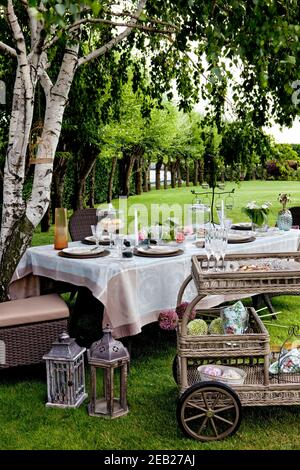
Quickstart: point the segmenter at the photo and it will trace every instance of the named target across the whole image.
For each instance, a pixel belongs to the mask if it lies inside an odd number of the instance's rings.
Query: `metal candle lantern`
[[[216,156],[209,154],[205,154],[206,168],[206,173],[208,181],[201,184],[203,189],[208,190],[204,192],[199,192],[191,189],[191,193],[195,195],[195,200],[192,206],[196,209],[197,204],[194,203],[201,201],[203,206],[203,200],[210,199],[211,222],[214,223],[214,206],[218,210],[220,209],[215,202],[215,197],[218,196],[219,203],[221,203],[220,197],[226,195],[225,202],[225,207],[228,209],[232,209],[234,200],[233,201],[233,196],[235,189],[233,189],[230,191],[222,191],[225,187],[224,181],[218,181],[218,177],[220,172],[217,161]],[[223,171],[221,171],[221,178],[224,179]],[[216,191],[216,189],[220,189],[221,191]]]
[[[127,350],[121,342],[114,339],[111,334],[111,329],[107,328],[103,330],[104,334],[101,340],[93,343],[88,353],[88,362],[91,368],[91,400],[89,406],[89,415],[94,416],[113,418],[128,414],[127,395],[127,372],[129,360],[129,354]],[[97,369],[103,369],[103,396],[97,397]],[[118,398],[114,397],[114,371],[119,368],[120,378],[120,393]]]
[[[49,407],[72,408],[78,407],[87,397],[85,390],[84,357],[85,348],[78,346],[74,339],[69,337],[68,333],[62,333],[59,337],[59,341],[54,343],[49,353],[42,358],[46,360],[47,376],[47,381],[48,401],[45,405]]]

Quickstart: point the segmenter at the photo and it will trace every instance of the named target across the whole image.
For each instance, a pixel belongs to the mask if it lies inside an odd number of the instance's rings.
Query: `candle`
[[[137,209],[135,209],[134,214],[134,230],[135,242],[135,246],[137,246],[139,242],[138,237],[138,220]]]

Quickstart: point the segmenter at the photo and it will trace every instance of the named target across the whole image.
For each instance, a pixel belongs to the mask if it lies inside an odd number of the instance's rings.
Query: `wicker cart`
[[[192,281],[197,289],[197,294],[189,304],[177,329],[177,353],[173,366],[173,373],[180,389],[180,395],[177,407],[177,417],[179,425],[185,434],[201,441],[220,440],[236,432],[241,422],[241,411],[243,406],[300,405],[300,373],[282,373],[273,375],[269,375],[270,345],[268,332],[254,309],[249,307],[249,328],[245,334],[237,335],[209,335],[195,336],[187,334],[187,326],[192,310],[196,308],[198,318],[203,318],[208,322],[220,315],[220,309],[197,310],[197,305],[204,296],[218,294],[249,294],[249,296],[261,293],[300,294],[300,263],[298,271],[297,264],[300,260],[300,252],[295,253],[240,255],[230,255],[226,257],[227,262],[239,263],[243,260],[255,260],[269,258],[289,261],[294,270],[243,272],[239,270],[232,272],[213,272],[207,269],[207,258],[202,256],[193,256],[192,261],[192,274],[185,280],[178,294],[177,305],[182,303],[184,293]],[[217,364],[236,367],[246,372],[246,379],[242,385],[228,385],[216,380],[201,381],[198,367],[205,364]]]

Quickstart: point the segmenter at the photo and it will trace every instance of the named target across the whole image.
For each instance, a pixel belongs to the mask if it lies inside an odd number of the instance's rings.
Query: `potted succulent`
[[[284,193],[280,193],[278,197],[278,201],[282,204],[282,209],[279,211],[277,219],[277,226],[280,230],[287,231],[291,229],[293,221],[291,212],[286,208],[287,203],[290,202],[290,194]]]

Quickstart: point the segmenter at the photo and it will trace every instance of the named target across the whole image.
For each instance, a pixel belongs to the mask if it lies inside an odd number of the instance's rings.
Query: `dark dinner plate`
[[[231,225],[231,229],[236,230],[243,230],[248,231],[252,229],[252,224],[250,223],[239,223]]]
[[[233,244],[246,243],[253,242],[256,238],[254,236],[242,237],[240,239],[230,238],[230,235],[228,239],[228,244]]]

